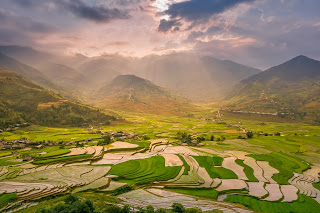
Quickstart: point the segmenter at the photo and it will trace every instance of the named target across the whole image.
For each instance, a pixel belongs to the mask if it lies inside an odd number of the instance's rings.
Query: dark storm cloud
[[[15,29],[18,31],[24,32],[41,33],[49,33],[53,32],[57,30],[56,28],[46,24],[36,21],[33,20],[27,17],[23,17],[15,15],[7,11],[3,10],[0,9],[0,29],[6,30],[7,29]]]
[[[28,8],[29,7],[31,7],[35,5],[35,1],[33,0],[12,0],[12,1],[20,6]]]
[[[116,8],[109,8],[103,5],[97,5],[99,6],[91,5],[87,4],[84,0],[57,0],[49,2],[45,0],[13,0],[14,3],[20,6],[25,8],[40,7],[48,7],[49,3],[56,6],[57,8],[61,8],[70,12],[76,16],[82,18],[99,23],[106,23],[111,21],[115,19],[126,19],[130,18],[129,11]],[[125,5],[129,3],[126,1],[122,0],[119,5]]]
[[[248,2],[252,2],[255,0],[200,0],[192,0],[188,1],[172,4],[167,11],[164,12],[169,15],[170,15],[171,18],[175,18],[179,17],[188,20],[188,21],[205,20],[209,19],[212,15],[219,14],[239,4],[240,3]]]
[[[160,22],[158,29],[159,32],[166,32],[170,30],[174,31],[178,31],[179,30],[179,26],[181,26],[181,23],[177,20],[169,20],[169,21],[164,19],[163,18]]]
[[[209,20],[212,16],[220,14],[236,6],[241,3],[248,3],[256,1],[254,0],[191,0],[172,4],[168,10],[164,11],[164,15],[165,14],[170,16],[170,20],[165,23],[160,22],[160,26],[161,25],[167,24],[163,27],[159,26],[159,32],[161,27],[163,32],[171,30],[171,28],[165,26],[171,23],[173,24],[177,23],[177,19],[185,20],[192,23],[189,27],[188,30],[192,29],[198,22],[205,22]]]
[[[57,1],[56,4],[58,4],[71,12],[75,15],[79,17],[87,19],[93,21],[102,23],[105,22],[109,22],[114,19],[128,19],[130,16],[127,11],[125,11],[115,8],[110,8],[112,9],[102,6],[91,6],[87,5],[84,1],[80,0],[63,0],[61,1]]]
[[[35,21],[27,17],[18,16],[8,11],[0,9],[0,42],[2,45],[5,44],[26,45],[30,45],[34,43],[33,40],[36,38],[53,33],[58,32],[58,29],[50,25],[41,22]]]

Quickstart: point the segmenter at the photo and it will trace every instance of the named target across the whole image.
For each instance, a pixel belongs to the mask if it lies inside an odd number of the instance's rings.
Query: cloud
[[[180,24],[179,20],[169,20],[163,19],[159,21],[161,22],[160,23],[158,27],[158,31],[161,32],[166,32],[171,30],[172,31],[178,31],[180,29],[181,23]]]
[[[210,18],[214,16],[222,13],[236,6],[241,3],[250,3],[256,0],[204,0],[190,0],[188,1],[184,1],[172,4],[167,10],[162,13],[169,16],[170,20],[166,23],[175,23],[178,19],[186,21],[191,23],[188,29],[192,29],[198,22],[202,23],[207,22]],[[172,28],[164,28],[168,31]]]
[[[128,10],[126,10],[115,8],[110,8],[103,4],[88,4],[87,1],[81,0],[57,0],[49,2],[45,0],[13,0],[13,2],[21,7],[30,9],[37,7],[46,7],[54,5],[57,8],[61,8],[72,13],[73,14],[78,17],[99,23],[107,23],[113,20],[118,19],[126,19],[130,18]],[[130,4],[126,1],[121,0],[120,5],[125,5]]]
[[[35,21],[30,18],[26,17],[18,16],[12,13],[5,10],[0,9],[0,25],[2,30],[7,29],[16,29],[22,32],[39,33],[50,33],[56,31],[58,30],[54,27],[41,22]]]
[[[181,3],[176,3],[171,5],[168,10],[165,11],[166,14],[170,15],[171,18],[175,18],[179,17],[184,19],[188,21],[204,20],[208,20],[212,15],[219,14],[239,4],[239,3],[248,2],[253,2],[253,0],[205,0],[207,1],[199,0],[188,0],[190,1],[179,2]]]
[[[3,44],[30,45],[35,43],[33,42],[36,38],[43,37],[49,34],[59,32],[59,30],[53,26],[37,21],[27,17],[15,15],[14,13],[1,9],[0,10],[0,43]]]
[[[104,6],[90,6],[86,4],[81,0],[65,0],[61,1],[57,1],[57,4],[68,10],[78,17],[83,18],[99,23],[106,23],[112,21],[110,20],[119,19],[128,19],[130,16],[127,11],[119,10],[121,9],[113,8],[111,9]]]
[[[12,1],[22,7],[29,8],[35,5],[35,1],[31,0],[12,0]]]

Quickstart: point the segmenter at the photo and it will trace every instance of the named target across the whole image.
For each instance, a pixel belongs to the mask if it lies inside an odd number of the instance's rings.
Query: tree
[[[150,205],[146,207],[146,213],[154,213],[155,211],[154,212],[154,207]]]
[[[100,146],[107,145],[113,142],[110,135],[107,135],[103,137],[103,141],[99,141],[98,144]]]
[[[158,209],[154,212],[157,213],[166,213],[166,210],[162,208]]]
[[[211,135],[210,140],[210,141],[214,141],[214,135]]]
[[[111,205],[109,206],[105,209],[104,209],[103,213],[121,213],[121,209],[122,211],[121,207],[115,205]]]
[[[246,133],[247,138],[252,138],[254,134],[252,134],[254,133],[250,131]]]
[[[192,139],[191,135],[190,135],[186,132],[180,132],[180,130],[177,134],[177,138],[183,143],[188,143],[186,144],[191,145],[192,141]]]
[[[202,136],[198,136],[197,138],[197,142],[200,143],[203,141],[205,141],[205,138]]]
[[[186,211],[183,205],[179,203],[174,203],[172,206],[172,212],[175,213],[185,213]]]

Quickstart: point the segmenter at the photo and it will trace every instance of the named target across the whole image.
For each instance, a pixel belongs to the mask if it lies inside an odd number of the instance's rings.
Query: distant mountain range
[[[320,122],[320,61],[315,60],[304,56],[298,56],[284,63],[252,76],[242,81],[228,94],[226,98],[228,101],[228,109],[245,112],[262,112],[277,113],[279,117],[300,118],[305,117]]]
[[[103,108],[120,110],[125,111],[129,111],[149,113],[165,114],[186,115],[193,107],[187,100],[177,96],[167,89],[162,88],[158,86],[147,80],[141,78],[134,75],[119,75],[110,82],[108,83],[98,91],[98,94],[94,100],[95,105]]]
[[[237,111],[241,113],[260,113],[277,115],[281,117],[298,118],[305,118],[313,120],[320,120],[319,105],[320,90],[319,85],[320,62],[304,56],[300,56],[262,72],[257,69],[226,60],[220,60],[207,56],[201,56],[190,53],[175,53],[161,56],[157,55],[151,55],[141,58],[128,57],[117,55],[105,55],[91,58],[81,55],[63,57],[41,52],[28,47],[10,46],[0,46],[0,62],[0,67],[19,73],[41,86],[54,91],[69,99],[78,100],[105,108],[120,110],[156,113],[162,112],[169,113],[183,112],[193,107],[187,99],[194,101],[209,101],[223,97],[226,104],[225,109],[229,111]]]
[[[46,75],[50,76],[51,71],[46,68],[56,64],[63,65],[65,71],[62,72],[58,70],[60,79],[65,79],[62,84],[51,75],[51,80],[64,88],[68,88],[68,85],[74,85],[75,80],[69,77],[72,76],[67,70],[72,70],[74,78],[79,78],[80,73],[85,82],[85,85],[91,85],[85,87],[84,92],[98,90],[118,75],[123,75],[132,74],[151,81],[157,85],[168,88],[177,92],[184,96],[197,101],[210,100],[221,96],[224,91],[228,89],[241,80],[260,72],[260,70],[246,66],[230,61],[220,60],[207,56],[201,56],[189,53],[176,53],[162,56],[156,55],[151,55],[141,58],[128,57],[117,55],[107,55],[90,58],[80,55],[65,57],[55,56],[26,47],[12,46],[0,46],[0,51],[9,56],[35,67]],[[78,71],[76,76],[74,71]],[[79,85],[83,85],[82,81]],[[78,89],[78,84],[75,85]]]

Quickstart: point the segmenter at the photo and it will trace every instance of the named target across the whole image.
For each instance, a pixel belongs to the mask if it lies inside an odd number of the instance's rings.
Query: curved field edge
[[[297,157],[294,157],[290,155],[280,152],[271,152],[273,153],[263,154],[252,154],[248,155],[248,156],[253,158],[258,161],[265,161],[269,162],[270,166],[278,170],[280,172],[278,173],[273,175],[272,178],[276,182],[281,185],[289,185],[289,184],[288,180],[293,177],[295,171],[296,172],[301,173],[306,170],[310,168],[310,164],[309,164],[305,161]]]
[[[112,167],[108,174],[117,175],[120,179],[131,180],[129,181],[138,185],[145,184],[154,181],[166,181],[175,178],[179,173],[182,168],[181,166],[165,167],[165,161],[164,157],[160,156],[150,157],[152,158],[132,160],[111,166]]]
[[[277,212],[288,213],[293,212],[302,213],[307,212],[311,213],[315,213],[319,212],[320,206],[318,202],[311,198],[307,196],[299,194],[298,197],[299,197],[297,201],[293,202],[274,202],[259,200],[257,198],[249,196],[241,195],[228,195],[224,200],[225,202],[236,203],[241,204],[254,211],[258,212],[279,213]]]

